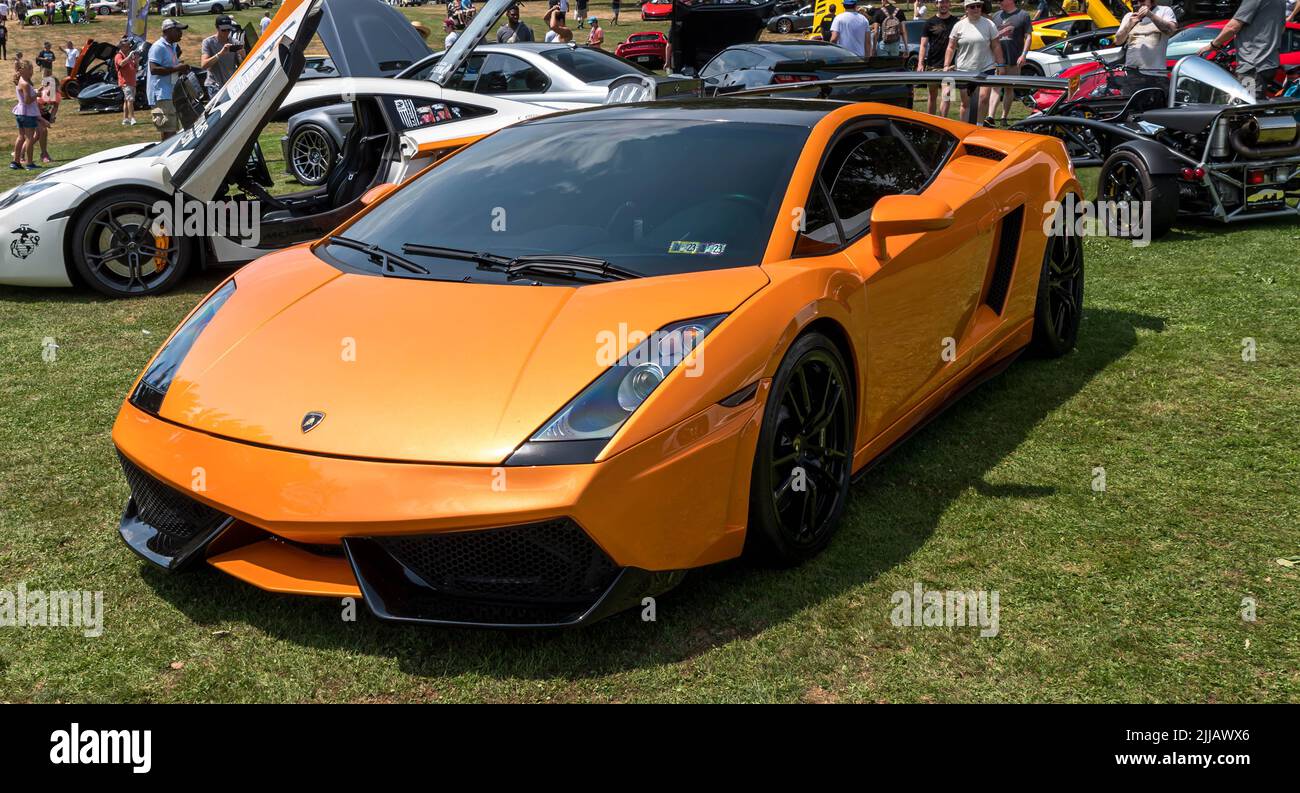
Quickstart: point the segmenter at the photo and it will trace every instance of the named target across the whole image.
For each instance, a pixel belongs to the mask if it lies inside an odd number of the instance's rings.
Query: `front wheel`
[[[778,565],[791,566],[812,557],[825,548],[837,529],[848,498],[853,455],[856,418],[852,386],[847,367],[837,347],[826,336],[813,332],[800,337],[790,348],[775,375],[761,425],[751,481],[747,550]]]
[[[1149,230],[1151,239],[1162,237],[1171,230],[1177,215],[1179,198],[1177,185],[1173,177],[1153,175],[1144,159],[1134,152],[1120,150],[1110,155],[1103,164],[1098,177],[1098,202],[1106,201],[1102,215],[1109,229],[1118,229],[1121,234],[1131,237],[1139,236],[1144,229],[1132,222],[1134,208],[1147,216],[1141,218]],[[1122,222],[1121,210],[1129,214],[1128,224]]]
[[[790,34],[793,29],[793,22],[789,19],[780,19],[777,24],[777,32],[783,34]]]
[[[220,14],[224,12],[224,8],[219,4],[214,4],[210,9],[210,13],[215,14]]]
[[[40,26],[44,24],[44,18],[37,16],[39,17],[30,17],[30,24],[33,26]]]
[[[158,294],[172,288],[182,280],[192,264],[194,245],[185,238],[155,234],[154,223],[157,216],[152,207],[162,197],[157,194],[134,190],[124,190],[93,199],[79,212],[71,230],[70,244],[74,267],[85,283],[97,291],[111,297],[125,297]]]
[[[1043,357],[1060,357],[1075,347],[1082,314],[1084,279],[1083,246],[1079,235],[1059,232],[1049,236],[1040,275],[1035,306],[1031,350]]]
[[[1044,76],[1042,68],[1032,61],[1026,59],[1026,60],[1021,66],[1021,75],[1024,76],[1039,77]]]

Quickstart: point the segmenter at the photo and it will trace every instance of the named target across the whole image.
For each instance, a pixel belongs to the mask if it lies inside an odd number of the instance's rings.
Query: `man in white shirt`
[[[831,26],[831,42],[850,50],[864,58],[874,57],[874,43],[872,39],[870,21],[856,11],[857,0],[843,0],[844,11],[835,16]]]
[[[1136,0],[1133,11],[1124,15],[1114,41],[1115,45],[1127,45],[1125,64],[1129,69],[1157,71],[1163,73],[1166,69],[1166,53],[1169,39],[1178,29],[1178,24],[1174,11],[1169,6],[1159,6],[1152,0]]]
[[[259,23],[259,37],[264,35],[272,19],[271,12],[267,11],[264,14]]]

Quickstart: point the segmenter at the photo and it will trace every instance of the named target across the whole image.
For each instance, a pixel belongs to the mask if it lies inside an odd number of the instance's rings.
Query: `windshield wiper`
[[[412,243],[404,243],[401,249],[403,253],[414,255],[447,258],[475,262],[482,266],[504,270],[512,261],[509,257],[477,252],[461,249]]]
[[[614,265],[607,261],[598,258],[563,254],[539,254],[515,257],[504,271],[509,275],[522,275],[528,273],[541,273],[551,275],[559,273],[580,273],[597,275],[612,279],[623,280],[644,277],[641,273]]]
[[[513,257],[446,247],[407,243],[402,246],[402,251],[407,254],[448,258],[476,262],[480,268],[501,271],[509,277],[522,277],[530,274],[573,278],[579,273],[599,276],[617,280],[644,277],[642,273],[619,267],[599,258],[565,254],[535,254]]]
[[[332,245],[336,245],[365,253],[372,262],[380,265],[382,275],[395,274],[395,267],[400,268],[408,272],[425,275],[430,274],[430,270],[401,256],[388,251],[372,243],[366,243],[336,234],[326,241]]]

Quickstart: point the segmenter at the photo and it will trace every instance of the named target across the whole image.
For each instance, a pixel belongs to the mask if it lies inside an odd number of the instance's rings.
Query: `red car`
[[[1212,20],[1193,23],[1179,30],[1169,42],[1166,66],[1171,69],[1180,58],[1193,54],[1215,38],[1229,20]],[[1072,80],[1071,98],[1088,94],[1104,82],[1104,76],[1098,63],[1090,61],[1081,63],[1064,70],[1057,77]],[[1279,58],[1282,70],[1293,70],[1300,66],[1300,24],[1288,22],[1283,33]],[[1048,107],[1060,97],[1061,91],[1041,89],[1033,94],[1034,107],[1042,109]],[[1235,48],[1230,41],[1228,48],[1229,54],[1235,54]]]
[[[671,17],[673,7],[671,0],[667,2],[660,2],[653,0],[650,2],[644,3],[641,7],[641,17],[643,21],[668,21]]]
[[[616,47],[615,54],[620,57],[649,69],[659,69],[664,66],[666,49],[668,42],[664,34],[657,31],[633,33],[627,39]]]

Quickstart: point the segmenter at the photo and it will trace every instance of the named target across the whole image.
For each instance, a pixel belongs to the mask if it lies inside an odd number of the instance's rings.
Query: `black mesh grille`
[[[994,312],[1001,313],[1004,307],[1019,248],[1025,207],[1021,206],[1004,216],[1001,222],[997,246],[985,302]]]
[[[606,590],[618,573],[617,565],[570,519],[555,520],[496,529],[415,536],[375,538],[391,556],[426,582],[429,586],[447,596],[517,603],[590,604]]]
[[[228,516],[191,498],[180,491],[155,479],[133,463],[119,452],[118,456],[130,489],[138,518],[162,534],[175,539],[188,540],[219,525]]]
[[[965,151],[967,155],[978,157],[995,161],[1000,161],[1004,159],[1006,155],[1002,152],[989,147],[973,144],[966,144]]]

